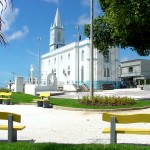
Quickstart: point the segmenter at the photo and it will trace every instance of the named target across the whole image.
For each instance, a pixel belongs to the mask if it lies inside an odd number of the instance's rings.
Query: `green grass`
[[[51,103],[54,105],[62,106],[67,107],[79,108],[94,109],[109,109],[126,108],[130,108],[143,107],[150,106],[150,100],[138,100],[135,105],[129,106],[109,106],[105,107],[95,106],[84,105],[77,102],[79,101],[75,99],[71,99],[57,98],[52,98],[51,96]],[[34,98],[35,99],[39,97],[37,96],[35,96],[22,93],[13,93],[12,96],[12,102],[17,103],[32,103]]]
[[[109,145],[95,144],[63,144],[47,143],[33,143],[21,142],[18,142],[14,143],[0,143],[0,149],[5,150],[149,150],[150,148],[150,146],[131,145],[127,144],[116,144],[112,145],[108,144]]]
[[[146,100],[138,100],[135,105],[129,106],[104,106],[106,107],[102,106],[104,107],[97,106],[93,106],[85,105],[78,103],[78,100],[72,99],[59,99],[51,98],[51,103],[54,105],[62,106],[67,107],[79,108],[94,109],[110,109],[125,108],[131,108],[144,107],[149,106],[150,108],[150,101]]]
[[[27,94],[21,93],[17,93],[13,92],[12,95],[12,102],[17,103],[31,103],[33,100],[34,99],[38,98],[38,96],[35,96]]]

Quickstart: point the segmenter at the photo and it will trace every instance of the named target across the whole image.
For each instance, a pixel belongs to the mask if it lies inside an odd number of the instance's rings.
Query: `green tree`
[[[150,53],[150,0],[142,0],[144,1],[138,0],[99,0],[99,2],[104,13],[104,15],[93,20],[96,22],[96,26],[94,22],[94,45],[94,46],[100,50],[101,51],[105,51],[111,46],[120,46],[121,48],[125,48],[130,47],[132,51],[136,51],[139,55],[144,56],[149,55]],[[85,25],[85,35],[89,36],[90,32],[89,31],[89,25]],[[105,26],[102,29],[101,26]],[[103,44],[100,46],[101,42]]]

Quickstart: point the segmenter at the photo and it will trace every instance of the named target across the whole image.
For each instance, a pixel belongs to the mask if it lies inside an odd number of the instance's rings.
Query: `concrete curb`
[[[137,110],[147,109],[150,108],[150,106],[142,107],[129,108],[125,108],[111,109],[92,109],[78,108],[67,107],[54,105],[53,106],[52,108],[57,109],[63,110],[74,111],[83,111],[87,112],[85,111],[92,112],[113,112],[122,111]],[[36,103],[21,103],[17,104],[12,104],[15,105],[35,105],[36,107]]]
[[[125,108],[113,109],[89,109],[79,108],[65,107],[61,106],[53,105],[53,108],[56,109],[68,110],[73,111],[81,111],[96,112],[109,112],[122,111],[137,110],[145,109],[150,108],[150,106],[142,107],[129,108]]]

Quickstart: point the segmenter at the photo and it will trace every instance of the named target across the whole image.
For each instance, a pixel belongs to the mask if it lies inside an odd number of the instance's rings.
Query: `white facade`
[[[42,79],[42,83],[48,84],[47,83],[47,76],[53,71],[56,75],[58,83],[58,86],[62,86],[65,84],[77,84],[78,82],[78,69],[79,71],[79,84],[86,84],[88,87],[90,83],[89,78],[90,80],[90,43],[89,39],[85,39],[85,40],[79,42],[79,48],[78,46],[78,42],[74,42],[70,44],[66,45],[65,46],[64,39],[64,29],[61,23],[58,8],[56,14],[55,18],[54,23],[50,31],[50,51],[42,56],[42,61],[41,68],[42,76],[41,74]],[[119,52],[118,48],[113,48],[111,49],[110,49],[108,54],[104,55],[100,53],[95,49],[94,50],[94,57],[93,55],[94,61],[94,89],[100,89],[102,84],[111,83],[115,84],[116,86],[119,81]],[[79,69],[78,66],[78,62],[77,64],[78,56],[78,48],[79,50]]]

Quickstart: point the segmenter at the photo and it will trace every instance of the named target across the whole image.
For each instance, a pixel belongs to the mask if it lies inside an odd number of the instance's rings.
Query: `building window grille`
[[[129,73],[132,73],[133,71],[133,67],[129,67]]]

